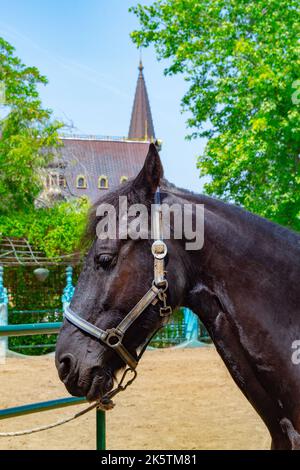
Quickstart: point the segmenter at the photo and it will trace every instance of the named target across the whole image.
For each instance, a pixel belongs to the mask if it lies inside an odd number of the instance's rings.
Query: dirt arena
[[[161,450],[184,449],[266,449],[270,447],[270,438],[263,423],[235,385],[213,347],[204,347],[195,349],[163,350],[147,351],[138,369],[138,377],[135,383],[125,392],[117,397],[115,410],[107,413],[107,449],[153,449]],[[53,357],[42,357],[25,359],[8,359],[5,365],[0,365],[0,384],[1,408],[67,396],[64,387],[59,381],[55,369]],[[93,411],[77,420],[55,429],[28,436],[18,437],[0,438],[0,449],[95,449],[95,413]],[[81,405],[53,411],[0,421],[0,432],[21,430],[50,423],[72,414],[77,410],[83,409],[86,405]]]

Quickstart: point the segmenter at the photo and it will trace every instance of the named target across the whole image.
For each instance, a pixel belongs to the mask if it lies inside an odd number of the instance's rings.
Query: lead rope
[[[137,375],[136,369],[127,368],[124,372],[120,381],[116,389],[111,392],[107,394],[100,400],[96,402],[84,409],[68,417],[47,425],[42,426],[14,432],[1,432],[0,437],[13,437],[27,435],[51,429],[62,425],[72,421],[84,415],[93,409],[97,408],[103,411],[107,411],[111,409],[115,406],[111,398],[115,396],[118,393],[125,390],[135,379]],[[129,373],[133,373],[133,377],[124,384],[125,380]]]
[[[62,425],[72,421],[82,416],[92,410],[96,408],[105,411],[112,409],[115,405],[111,399],[113,397],[118,393],[125,390],[135,379],[137,375],[137,371],[128,367],[125,370],[118,385],[115,389],[108,393],[100,400],[96,402],[84,409],[64,419],[62,419],[51,424],[34,428],[13,432],[1,432],[0,437],[11,437],[27,435],[51,429]],[[133,375],[124,385],[124,383],[129,373],[132,373]]]

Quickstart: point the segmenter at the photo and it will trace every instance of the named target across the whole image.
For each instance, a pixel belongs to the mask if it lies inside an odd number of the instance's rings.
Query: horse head
[[[118,189],[102,198],[92,211],[90,219],[89,232],[92,242],[76,287],[75,292],[58,337],[56,352],[56,364],[60,378],[70,393],[76,396],[86,396],[90,401],[99,399],[113,388],[117,372],[129,365],[131,370],[135,369],[139,356],[151,337],[167,320],[172,309],[179,305],[185,289],[185,263],[180,241],[171,240],[157,240],[153,249],[153,233],[151,233],[151,209],[158,188],[162,181],[163,169],[156,147],[151,143],[143,168],[136,178],[122,185]],[[97,210],[101,204],[106,208],[112,206],[115,210],[117,225],[121,223],[119,203],[121,195],[129,205],[136,204],[147,211],[147,223],[140,237],[125,237],[117,230],[115,236],[109,238],[97,235],[100,223],[103,229],[104,215]],[[128,311],[131,315],[128,321]]]

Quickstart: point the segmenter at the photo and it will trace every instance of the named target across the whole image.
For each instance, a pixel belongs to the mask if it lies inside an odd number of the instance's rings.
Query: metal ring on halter
[[[157,240],[152,243],[152,245],[151,249],[153,256],[157,259],[164,259],[167,253],[167,246],[163,240]],[[163,251],[158,251],[161,249]]]
[[[123,335],[118,332],[115,328],[113,328],[108,330],[107,331],[107,336],[105,340],[105,341],[111,348],[115,348],[119,347],[122,342],[123,336]],[[118,340],[115,342],[111,342],[115,337]]]
[[[152,286],[154,286],[159,288],[159,293],[157,294],[160,299],[161,299],[161,294],[164,294],[168,289],[168,283],[167,279],[165,279],[158,285],[157,286],[154,279],[152,282]]]

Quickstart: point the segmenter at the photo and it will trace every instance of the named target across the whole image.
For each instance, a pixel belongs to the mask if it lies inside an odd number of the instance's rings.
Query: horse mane
[[[162,195],[172,195],[175,197],[183,199],[188,202],[195,203],[204,204],[207,209],[226,219],[236,223],[238,221],[254,233],[258,231],[271,238],[279,239],[294,246],[297,245],[300,249],[300,234],[292,230],[250,212],[243,208],[231,203],[179,187],[163,178],[160,185]],[[116,188],[100,196],[89,212],[87,226],[82,242],[93,241],[95,238],[98,219],[96,215],[97,207],[102,203],[107,203],[112,205],[118,207],[119,196],[128,196],[128,204],[140,203],[140,196],[137,191],[134,184],[134,177]]]
[[[300,234],[292,229],[283,226],[251,212],[246,209],[235,204],[191,191],[184,188],[180,188],[164,179],[165,185],[161,186],[166,188],[167,192],[175,196],[180,197],[190,202],[203,204],[210,210],[224,216],[225,218],[238,219],[245,223],[248,226],[252,226],[255,230],[259,230],[264,232],[268,232],[272,235],[278,238],[279,237],[291,242],[295,245],[300,243]]]

